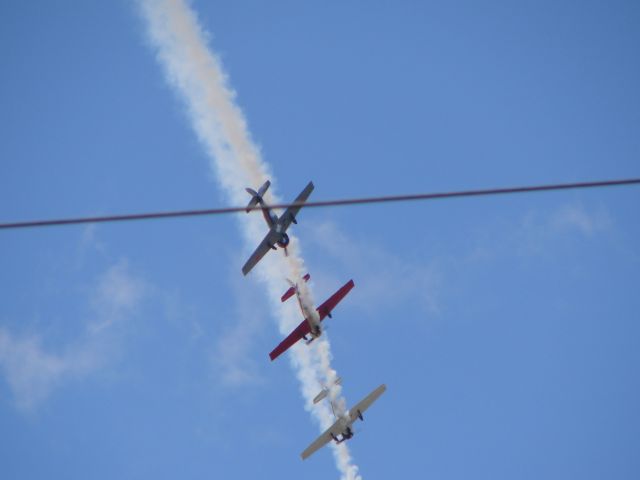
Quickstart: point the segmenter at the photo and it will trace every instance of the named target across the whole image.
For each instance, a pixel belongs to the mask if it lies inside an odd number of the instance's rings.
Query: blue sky
[[[318,300],[352,277],[357,286],[328,323],[335,365],[344,379],[346,396],[352,403],[384,381],[390,389],[372,409],[350,446],[364,478],[419,475],[437,478],[636,478],[640,469],[639,294],[640,237],[638,188],[305,211],[297,228]],[[192,2],[221,57],[253,135],[276,176],[281,196],[292,199],[310,179],[316,184],[315,199],[637,176],[640,147],[640,71],[638,57],[640,9],[634,2],[536,2],[534,6],[511,3],[337,2],[325,6],[241,1],[223,5]],[[274,477],[337,478],[328,449],[301,463],[298,454],[317,435],[287,361],[270,364],[267,354],[281,338],[259,283],[240,274],[244,254],[236,222],[230,217],[3,232],[0,319],[0,470],[6,478],[142,478]],[[5,220],[219,206],[225,198],[209,172],[207,158],[152,53],[134,2],[6,3],[0,6],[0,49],[3,60],[0,94],[0,216]]]

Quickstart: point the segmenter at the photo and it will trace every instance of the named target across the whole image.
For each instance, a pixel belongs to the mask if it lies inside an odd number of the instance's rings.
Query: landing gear
[[[348,426],[347,429],[341,434],[341,438],[339,438],[332,433],[330,433],[331,436],[336,443],[337,444],[339,444],[353,437],[353,432]]]
[[[331,433],[331,437],[332,437],[336,444],[340,444],[346,440],[347,438],[351,438],[350,437],[346,437],[346,439],[344,435],[340,439]]]
[[[302,337],[305,341],[307,345],[308,345],[321,335],[321,329],[319,326],[315,326],[312,332],[311,333],[311,337],[309,340],[306,335]]]

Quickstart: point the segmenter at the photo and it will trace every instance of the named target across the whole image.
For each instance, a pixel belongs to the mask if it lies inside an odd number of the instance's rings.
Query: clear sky
[[[371,409],[349,446],[364,478],[636,479],[640,471],[640,215],[640,188],[630,188],[303,211],[296,227],[319,301],[352,277],[357,285],[328,323],[335,363],[351,403],[384,381],[389,390]],[[326,2],[322,3],[236,1],[227,3],[192,1],[220,56],[254,137],[275,174],[279,193],[288,200],[313,179],[316,199],[627,177],[640,175],[640,8],[636,2]],[[288,361],[269,362],[267,354],[281,339],[260,284],[240,273],[245,253],[233,216],[1,232],[0,287],[0,477],[13,478],[338,478],[329,449],[302,463],[298,455],[318,433],[304,407]],[[134,1],[4,2],[0,5],[0,220],[222,206],[224,200],[180,101],[167,83],[150,47]]]

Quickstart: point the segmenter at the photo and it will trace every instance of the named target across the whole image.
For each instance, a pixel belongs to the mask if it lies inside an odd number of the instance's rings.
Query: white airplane
[[[363,412],[381,396],[386,391],[386,385],[382,384],[356,405],[345,413],[338,416],[334,424],[323,433],[306,449],[302,452],[301,457],[303,461],[332,440],[339,444],[353,437],[354,433],[351,427],[354,422],[358,419],[363,420]]]
[[[286,248],[289,243],[289,238],[286,232],[291,223],[297,223],[296,216],[300,209],[306,201],[315,187],[311,181],[294,201],[295,205],[288,207],[279,218],[266,203],[263,198],[270,185],[270,181],[268,180],[256,191],[250,188],[245,189],[252,197],[246,209],[248,214],[256,205],[260,205],[266,222],[269,227],[269,231],[260,244],[242,268],[243,275],[247,275],[252,268],[263,258],[270,249],[277,250],[276,245],[284,249],[287,254]]]

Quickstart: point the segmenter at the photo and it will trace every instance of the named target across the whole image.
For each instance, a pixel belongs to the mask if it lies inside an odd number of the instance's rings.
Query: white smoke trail
[[[228,87],[226,77],[219,60],[207,47],[207,36],[199,24],[196,16],[185,0],[139,0],[141,11],[148,27],[149,36],[170,83],[185,103],[191,123],[200,141],[207,151],[213,171],[232,204],[237,205],[247,201],[244,186],[259,187],[268,177],[273,181],[273,177],[252,140],[243,114],[235,103],[235,93]],[[332,385],[337,375],[330,365],[331,359],[330,346],[325,334],[308,347],[298,344],[292,348],[291,361],[301,385],[302,393],[306,401],[305,408],[311,412],[323,431],[333,423],[333,416],[326,404],[313,406],[312,401],[321,383]],[[300,315],[292,304],[279,303],[284,277],[300,279],[305,272],[298,241],[294,236],[290,236],[289,257],[274,253],[267,255],[253,272],[266,285],[281,334],[287,334],[300,322]],[[336,445],[332,443],[335,460],[343,480],[356,480],[361,478],[345,444]],[[241,220],[246,248],[253,248],[266,231],[261,215],[246,215]],[[333,386],[330,394],[344,412],[345,402],[341,395],[339,386]],[[304,282],[300,282],[304,302],[313,304],[311,293]],[[265,200],[280,203],[272,188]]]

